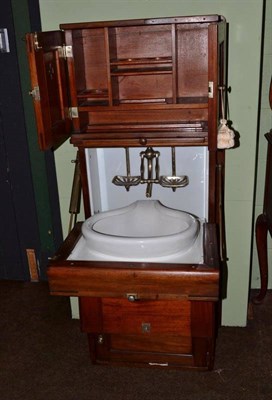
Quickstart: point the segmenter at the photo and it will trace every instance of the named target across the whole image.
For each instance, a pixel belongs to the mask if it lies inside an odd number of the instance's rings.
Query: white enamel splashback
[[[116,175],[126,175],[126,168],[125,151],[123,148],[109,149],[86,149],[86,156],[88,172],[88,176],[90,187],[96,189],[91,191],[91,208],[93,213],[119,208],[128,205],[136,200],[140,200],[145,199],[146,185],[141,183],[137,186],[132,186],[128,193],[124,187],[113,185],[112,178]],[[152,195],[152,200],[159,200],[165,205],[169,207],[186,211],[191,213],[202,219],[207,219],[208,189],[208,152],[206,147],[176,147],[176,175],[187,175],[189,179],[188,186],[181,188],[177,188],[174,193],[171,188],[164,188],[157,184],[153,184]],[[171,148],[155,148],[153,149],[160,152],[160,175],[172,175],[171,152]],[[140,158],[139,153],[146,148],[130,148],[130,157],[131,175],[140,175]],[[147,169],[146,160],[145,162],[145,172]]]

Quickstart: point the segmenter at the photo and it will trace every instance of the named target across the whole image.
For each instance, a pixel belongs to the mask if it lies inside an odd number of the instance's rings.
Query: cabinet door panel
[[[174,354],[192,354],[192,341],[190,336],[175,335],[135,335],[111,334],[111,346],[112,350],[126,351],[151,352]]]
[[[31,92],[33,99],[38,131],[39,147],[43,150],[59,147],[70,135],[71,131],[71,119],[69,118],[68,91],[68,85],[66,61],[63,53],[64,39],[63,32],[58,31],[54,32],[49,32],[34,34],[27,34],[26,38],[32,88]]]

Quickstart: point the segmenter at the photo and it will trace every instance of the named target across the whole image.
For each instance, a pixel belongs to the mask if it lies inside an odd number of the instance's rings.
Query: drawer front
[[[158,353],[179,354],[192,354],[192,342],[191,338],[187,336],[177,335],[124,335],[112,334],[110,339],[111,341],[111,349],[117,351],[117,350],[121,351],[152,352]]]
[[[131,302],[121,299],[102,299],[103,325],[103,331],[106,333],[112,333],[137,334],[144,333],[142,334],[174,333],[178,333],[182,332],[184,336],[190,336],[190,303],[187,301],[169,301],[165,300],[157,301],[139,301]]]
[[[142,300],[130,302],[126,299],[104,298],[80,298],[81,327],[83,331],[90,333],[130,334],[141,334],[145,335],[154,334],[176,334],[189,337],[191,334],[191,302],[184,300]]]

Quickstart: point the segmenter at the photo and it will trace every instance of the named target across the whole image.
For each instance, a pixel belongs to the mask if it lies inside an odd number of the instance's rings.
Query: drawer
[[[142,300],[130,302],[126,299],[106,298],[80,298],[81,327],[84,332],[92,333],[131,334],[141,334],[145,335],[154,334],[181,334],[184,336],[190,336],[191,332],[191,302],[184,300]]]

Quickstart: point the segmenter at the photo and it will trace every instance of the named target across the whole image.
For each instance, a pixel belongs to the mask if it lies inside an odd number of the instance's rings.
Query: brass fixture
[[[135,186],[139,184],[141,180],[140,176],[131,176],[130,169],[130,163],[129,148],[125,148],[126,158],[126,165],[127,175],[125,176],[118,175],[113,178],[112,183],[113,183],[118,186],[124,186],[127,191],[129,191],[130,187],[131,186]]]
[[[147,149],[146,150],[141,152],[140,154],[141,160],[141,183],[147,183],[146,193],[146,197],[150,198],[152,195],[152,187],[153,183],[158,183],[159,181],[159,160],[160,152],[156,151],[154,151],[152,147],[147,147]],[[145,173],[144,160],[146,159],[147,161],[147,178],[144,177]],[[153,178],[153,161],[155,158],[155,178]]]
[[[172,188],[173,192],[175,192],[176,188],[183,187],[188,185],[189,181],[187,176],[176,176],[176,162],[175,147],[171,147],[172,159],[172,175],[170,176],[161,176],[159,182],[161,186],[165,187]]]
[[[129,148],[125,148],[126,156],[126,166],[127,174],[123,176],[121,175],[117,175],[112,179],[112,183],[118,186],[124,186],[128,192],[131,186],[136,186],[139,184],[147,184],[146,193],[146,197],[150,198],[152,195],[152,190],[153,184],[159,184],[163,187],[170,188],[175,192],[176,188],[183,187],[188,185],[189,181],[188,177],[184,175],[180,176],[176,176],[176,162],[175,147],[171,147],[172,161],[172,175],[166,175],[160,176],[160,167],[159,162],[160,152],[155,150],[151,147],[147,147],[145,151],[140,152],[141,163],[140,166],[140,176],[131,176],[130,165]],[[145,178],[146,171],[145,164],[145,160],[147,164],[147,175]]]

